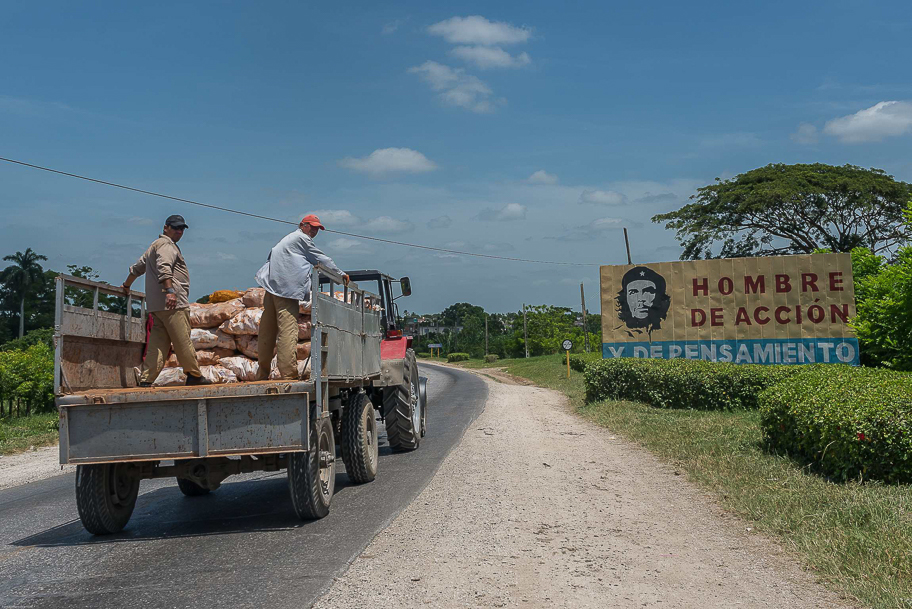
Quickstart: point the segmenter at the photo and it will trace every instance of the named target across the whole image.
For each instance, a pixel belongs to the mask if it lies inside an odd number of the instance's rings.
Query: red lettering
[[[694,278],[693,281],[693,295],[696,296],[698,295],[698,291],[702,291],[704,295],[708,295],[708,279],[704,277],[698,285],[698,279]]]
[[[722,295],[728,295],[732,293],[734,289],[732,278],[724,277],[719,280],[718,286],[719,290]]]
[[[703,325],[706,321],[706,314],[704,310],[700,309],[692,309],[691,312],[692,323],[692,327],[698,327]]]
[[[842,286],[843,281],[842,272],[830,272],[829,275],[829,287],[830,291],[844,291],[844,288]]]
[[[823,321],[825,317],[825,312],[823,308],[819,305],[813,305],[808,308],[807,315],[809,320],[816,324],[817,324]]]
[[[786,306],[780,306],[775,309],[775,315],[776,321],[780,324],[788,324],[791,320],[788,316],[783,317],[782,314],[787,314],[791,312],[791,308]]]
[[[802,309],[801,305],[797,305],[796,308],[796,323],[800,325],[801,323],[802,325]]]
[[[751,325],[750,317],[744,307],[739,307],[738,311],[736,316],[735,325],[739,325],[742,323],[746,323],[747,325]]]
[[[807,292],[810,286],[810,291],[816,292],[819,291],[816,284],[818,278],[817,274],[813,273],[802,273],[802,292]]]
[[[831,319],[831,323],[837,323],[837,318],[843,323],[847,323],[849,315],[849,305],[845,304],[841,305],[832,304],[830,305]]]
[[[776,293],[787,293],[791,291],[790,278],[788,275],[782,274],[776,274]]]
[[[723,308],[710,308],[710,326],[723,326]]]
[[[748,294],[754,293],[765,294],[765,275],[760,275],[755,278],[746,274],[745,279],[745,293]]]
[[[760,313],[768,313],[770,308],[763,306],[756,308],[754,312],[754,318],[757,324],[764,325],[771,321],[768,316],[762,317],[761,318]]]

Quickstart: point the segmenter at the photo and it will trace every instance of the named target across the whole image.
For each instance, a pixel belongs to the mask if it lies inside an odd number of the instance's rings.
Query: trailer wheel
[[[350,479],[355,483],[360,484],[369,482],[374,480],[377,474],[379,453],[378,448],[378,433],[377,424],[374,408],[366,393],[360,392],[353,396],[342,412],[341,423],[341,455]]]
[[[212,491],[208,488],[203,487],[191,480],[183,478],[177,478],[177,483],[180,490],[185,496],[190,497],[200,496],[208,494]]]
[[[391,447],[397,451],[409,451],[417,449],[420,443],[423,414],[419,391],[419,381],[417,364],[414,351],[408,348],[405,356],[403,381],[401,385],[385,388],[383,396],[385,417],[388,440]]]
[[[311,428],[311,451],[292,453],[289,458],[288,475],[289,488],[293,506],[298,517],[304,520],[319,519],[328,515],[335,484],[335,444],[332,421],[328,418],[321,418]]]
[[[427,426],[427,378],[423,377],[419,377],[419,396],[421,412],[421,425],[420,434],[422,438],[426,436]]]
[[[76,499],[79,516],[85,529],[96,536],[119,532],[126,526],[133,512],[138,495],[139,485],[139,478],[131,474],[129,464],[122,463],[112,464],[82,465],[77,466],[76,484]]]

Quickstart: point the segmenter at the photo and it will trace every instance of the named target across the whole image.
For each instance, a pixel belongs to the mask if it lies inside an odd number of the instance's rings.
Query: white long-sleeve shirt
[[[321,264],[340,275],[344,273],[331,259],[315,246],[313,240],[298,228],[281,240],[272,248],[266,262],[258,271],[255,278],[258,285],[275,296],[300,300],[309,300],[311,291],[311,273],[314,265]]]

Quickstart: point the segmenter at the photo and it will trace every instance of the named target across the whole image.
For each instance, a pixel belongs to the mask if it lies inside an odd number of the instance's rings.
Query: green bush
[[[602,357],[602,353],[597,352],[590,353],[572,354],[570,356],[570,366],[572,370],[579,372],[584,372],[586,365],[593,362],[601,361]]]
[[[0,345],[0,351],[24,350],[36,344],[44,344],[53,350],[53,342],[54,328],[42,328],[30,331],[21,338],[14,339]]]
[[[799,375],[764,392],[761,398],[761,423],[765,443],[771,448],[813,464],[817,470],[836,480],[871,479],[904,483],[912,482],[912,374],[887,370],[834,365],[818,365],[805,370]]]
[[[618,358],[590,362],[585,366],[586,401],[613,400],[627,400],[640,401],[656,407],[708,410],[758,409],[760,392],[799,371],[797,366],[775,366],[749,365],[681,359],[654,359]]]
[[[456,352],[447,354],[447,362],[452,362],[467,361],[470,359],[470,355],[467,353],[463,353]]]
[[[432,356],[433,355],[429,352],[418,352],[416,357],[423,358],[431,358]]]
[[[499,358],[499,356],[495,354],[489,354],[484,357],[484,361],[489,364],[497,362]]]
[[[25,350],[0,351],[0,406],[5,402],[19,401],[29,412],[51,411],[54,406],[54,395],[53,378],[54,362],[52,349],[43,343],[38,343]]]

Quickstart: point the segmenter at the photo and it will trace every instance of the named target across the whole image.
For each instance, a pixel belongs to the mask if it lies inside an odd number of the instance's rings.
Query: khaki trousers
[[[298,380],[296,350],[298,331],[298,322],[299,304],[297,300],[277,296],[266,291],[264,297],[264,310],[261,318],[258,339],[258,353],[259,367],[256,380],[268,380],[273,354],[277,354],[277,364],[281,378],[285,380]]]
[[[145,383],[152,383],[159,375],[164,365],[171,347],[172,347],[185,374],[189,376],[201,376],[201,372],[197,361],[196,352],[191,340],[191,328],[188,308],[179,309],[152,312],[153,326],[149,339],[146,357],[142,367],[140,382]]]

